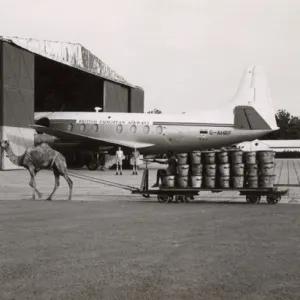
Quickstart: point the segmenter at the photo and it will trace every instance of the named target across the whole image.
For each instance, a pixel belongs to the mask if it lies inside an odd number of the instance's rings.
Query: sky
[[[250,65],[257,64],[265,68],[275,109],[286,109],[295,115],[300,116],[300,1],[296,0],[142,0],[11,0],[0,0],[1,13],[0,24],[0,35],[80,43],[97,56],[128,81],[143,88],[145,92],[145,111],[156,108],[166,113],[196,112],[205,109],[214,109],[232,99],[236,91],[245,68]]]

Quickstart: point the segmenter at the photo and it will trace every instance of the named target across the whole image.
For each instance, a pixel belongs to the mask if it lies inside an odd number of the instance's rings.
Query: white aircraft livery
[[[30,126],[41,133],[45,133],[65,142],[87,144],[96,144],[101,147],[114,149],[118,146],[123,146],[125,151],[137,148],[143,154],[165,153],[169,150],[176,152],[187,152],[195,150],[218,148],[256,139],[278,129],[275,118],[275,113],[270,95],[266,76],[262,67],[252,66],[246,69],[236,94],[232,100],[225,106],[213,111],[203,111],[199,113],[174,115],[160,114],[132,113],[86,112],[45,112],[35,113],[35,125]]]

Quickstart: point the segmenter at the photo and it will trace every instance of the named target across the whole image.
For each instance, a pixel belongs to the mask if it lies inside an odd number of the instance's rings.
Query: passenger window
[[[162,126],[158,126],[156,129],[157,134],[162,134],[163,128],[162,130]]]
[[[69,124],[68,125],[67,130],[70,131],[72,131],[73,127],[73,124],[71,123]]]
[[[84,132],[86,127],[85,124],[81,124],[80,127],[80,131],[83,132]]]
[[[98,124],[94,124],[93,127],[93,131],[97,132],[99,128]]]
[[[145,125],[143,130],[145,134],[148,134],[150,130],[150,127],[147,125]]]
[[[120,124],[119,124],[116,129],[118,133],[121,133],[123,130],[123,126]]]
[[[130,129],[131,133],[134,133],[132,134],[136,133],[137,129],[136,125],[132,125]]]

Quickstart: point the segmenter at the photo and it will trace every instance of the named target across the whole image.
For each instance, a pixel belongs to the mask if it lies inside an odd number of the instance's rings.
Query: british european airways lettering
[[[150,125],[152,124],[148,121],[136,121],[130,120],[132,121],[113,120],[79,120],[75,122],[77,123],[94,124],[112,124],[116,125],[120,124],[125,125]]]

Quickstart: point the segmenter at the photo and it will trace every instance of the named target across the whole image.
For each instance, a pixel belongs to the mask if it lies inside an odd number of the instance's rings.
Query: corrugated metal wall
[[[144,92],[142,89],[138,88],[131,88],[130,91],[130,112],[135,113],[144,113]]]
[[[18,126],[23,127],[33,123],[34,119],[34,54],[13,46],[7,43],[3,43],[3,103],[2,107],[3,111],[3,120],[2,125],[7,126]]]
[[[19,48],[3,42],[1,46],[1,81],[1,105],[0,109],[1,113],[0,123],[1,129],[1,139],[8,139],[11,143],[12,149],[17,156],[23,154],[26,148],[33,145],[33,130],[28,128],[28,124],[33,124],[34,120],[34,54],[28,52]],[[17,168],[1,153],[0,169],[12,169]]]
[[[129,110],[129,89],[118,84],[116,84],[112,82],[105,81],[104,84],[104,106],[103,111],[106,112],[128,112]]]

